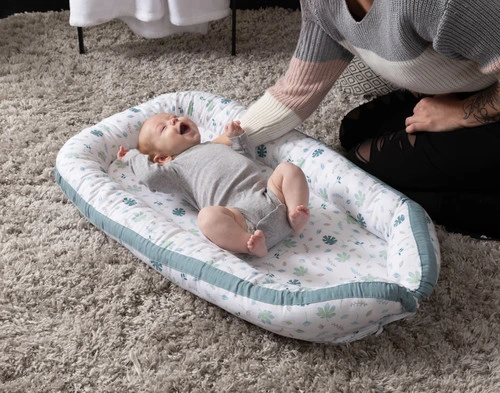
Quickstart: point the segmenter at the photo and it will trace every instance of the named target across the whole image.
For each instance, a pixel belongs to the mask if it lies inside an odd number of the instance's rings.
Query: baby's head
[[[161,165],[173,159],[179,154],[188,149],[200,143],[201,137],[197,126],[192,120],[186,117],[179,117],[170,113],[159,113],[148,118],[142,125],[139,135],[138,150],[142,153],[148,155],[151,161]]]

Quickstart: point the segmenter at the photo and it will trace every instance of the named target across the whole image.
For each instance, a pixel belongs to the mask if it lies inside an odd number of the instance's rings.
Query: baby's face
[[[156,152],[163,155],[173,157],[194,146],[200,143],[201,137],[197,126],[192,120],[186,117],[177,117],[176,115],[167,113],[160,113],[148,118],[144,124],[139,137],[143,140],[147,140],[151,145],[155,147]]]

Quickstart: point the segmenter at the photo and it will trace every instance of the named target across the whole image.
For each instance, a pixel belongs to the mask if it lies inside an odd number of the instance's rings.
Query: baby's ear
[[[171,161],[173,158],[172,156],[168,156],[160,155],[159,154],[155,156],[153,161],[159,165],[162,165]]]

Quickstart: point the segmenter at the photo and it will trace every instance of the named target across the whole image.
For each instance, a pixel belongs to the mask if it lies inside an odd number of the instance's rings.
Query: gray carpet
[[[299,31],[300,16],[297,10],[239,11],[238,56],[230,57],[230,18],[212,23],[207,36],[185,35],[155,40],[137,38],[119,21],[84,30],[87,55],[78,55],[76,29],[68,25],[69,13],[19,14],[0,21],[0,392],[391,392],[423,392],[492,393],[500,391],[499,321],[500,243],[474,240],[438,229],[442,250],[442,267],[438,286],[429,300],[423,302],[415,318],[387,326],[383,333],[345,346],[311,344],[278,336],[243,321],[173,285],[87,222],[64,196],[52,178],[56,154],[65,141],[84,128],[108,116],[163,93],[184,90],[206,90],[249,105],[285,71]],[[341,117],[364,98],[350,96],[336,88],[302,129],[338,150],[337,131]]]

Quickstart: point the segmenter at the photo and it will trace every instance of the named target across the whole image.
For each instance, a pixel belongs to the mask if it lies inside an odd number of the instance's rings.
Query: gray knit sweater
[[[500,0],[375,0],[372,7],[361,21],[355,21],[344,0],[302,0],[302,27],[296,50],[286,74],[255,103],[251,106],[242,119],[242,126],[256,145],[276,138],[299,125],[314,111],[352,59],[356,55],[382,77],[402,88],[426,94],[441,94],[455,92],[472,92],[481,90],[497,82],[500,77]]]

